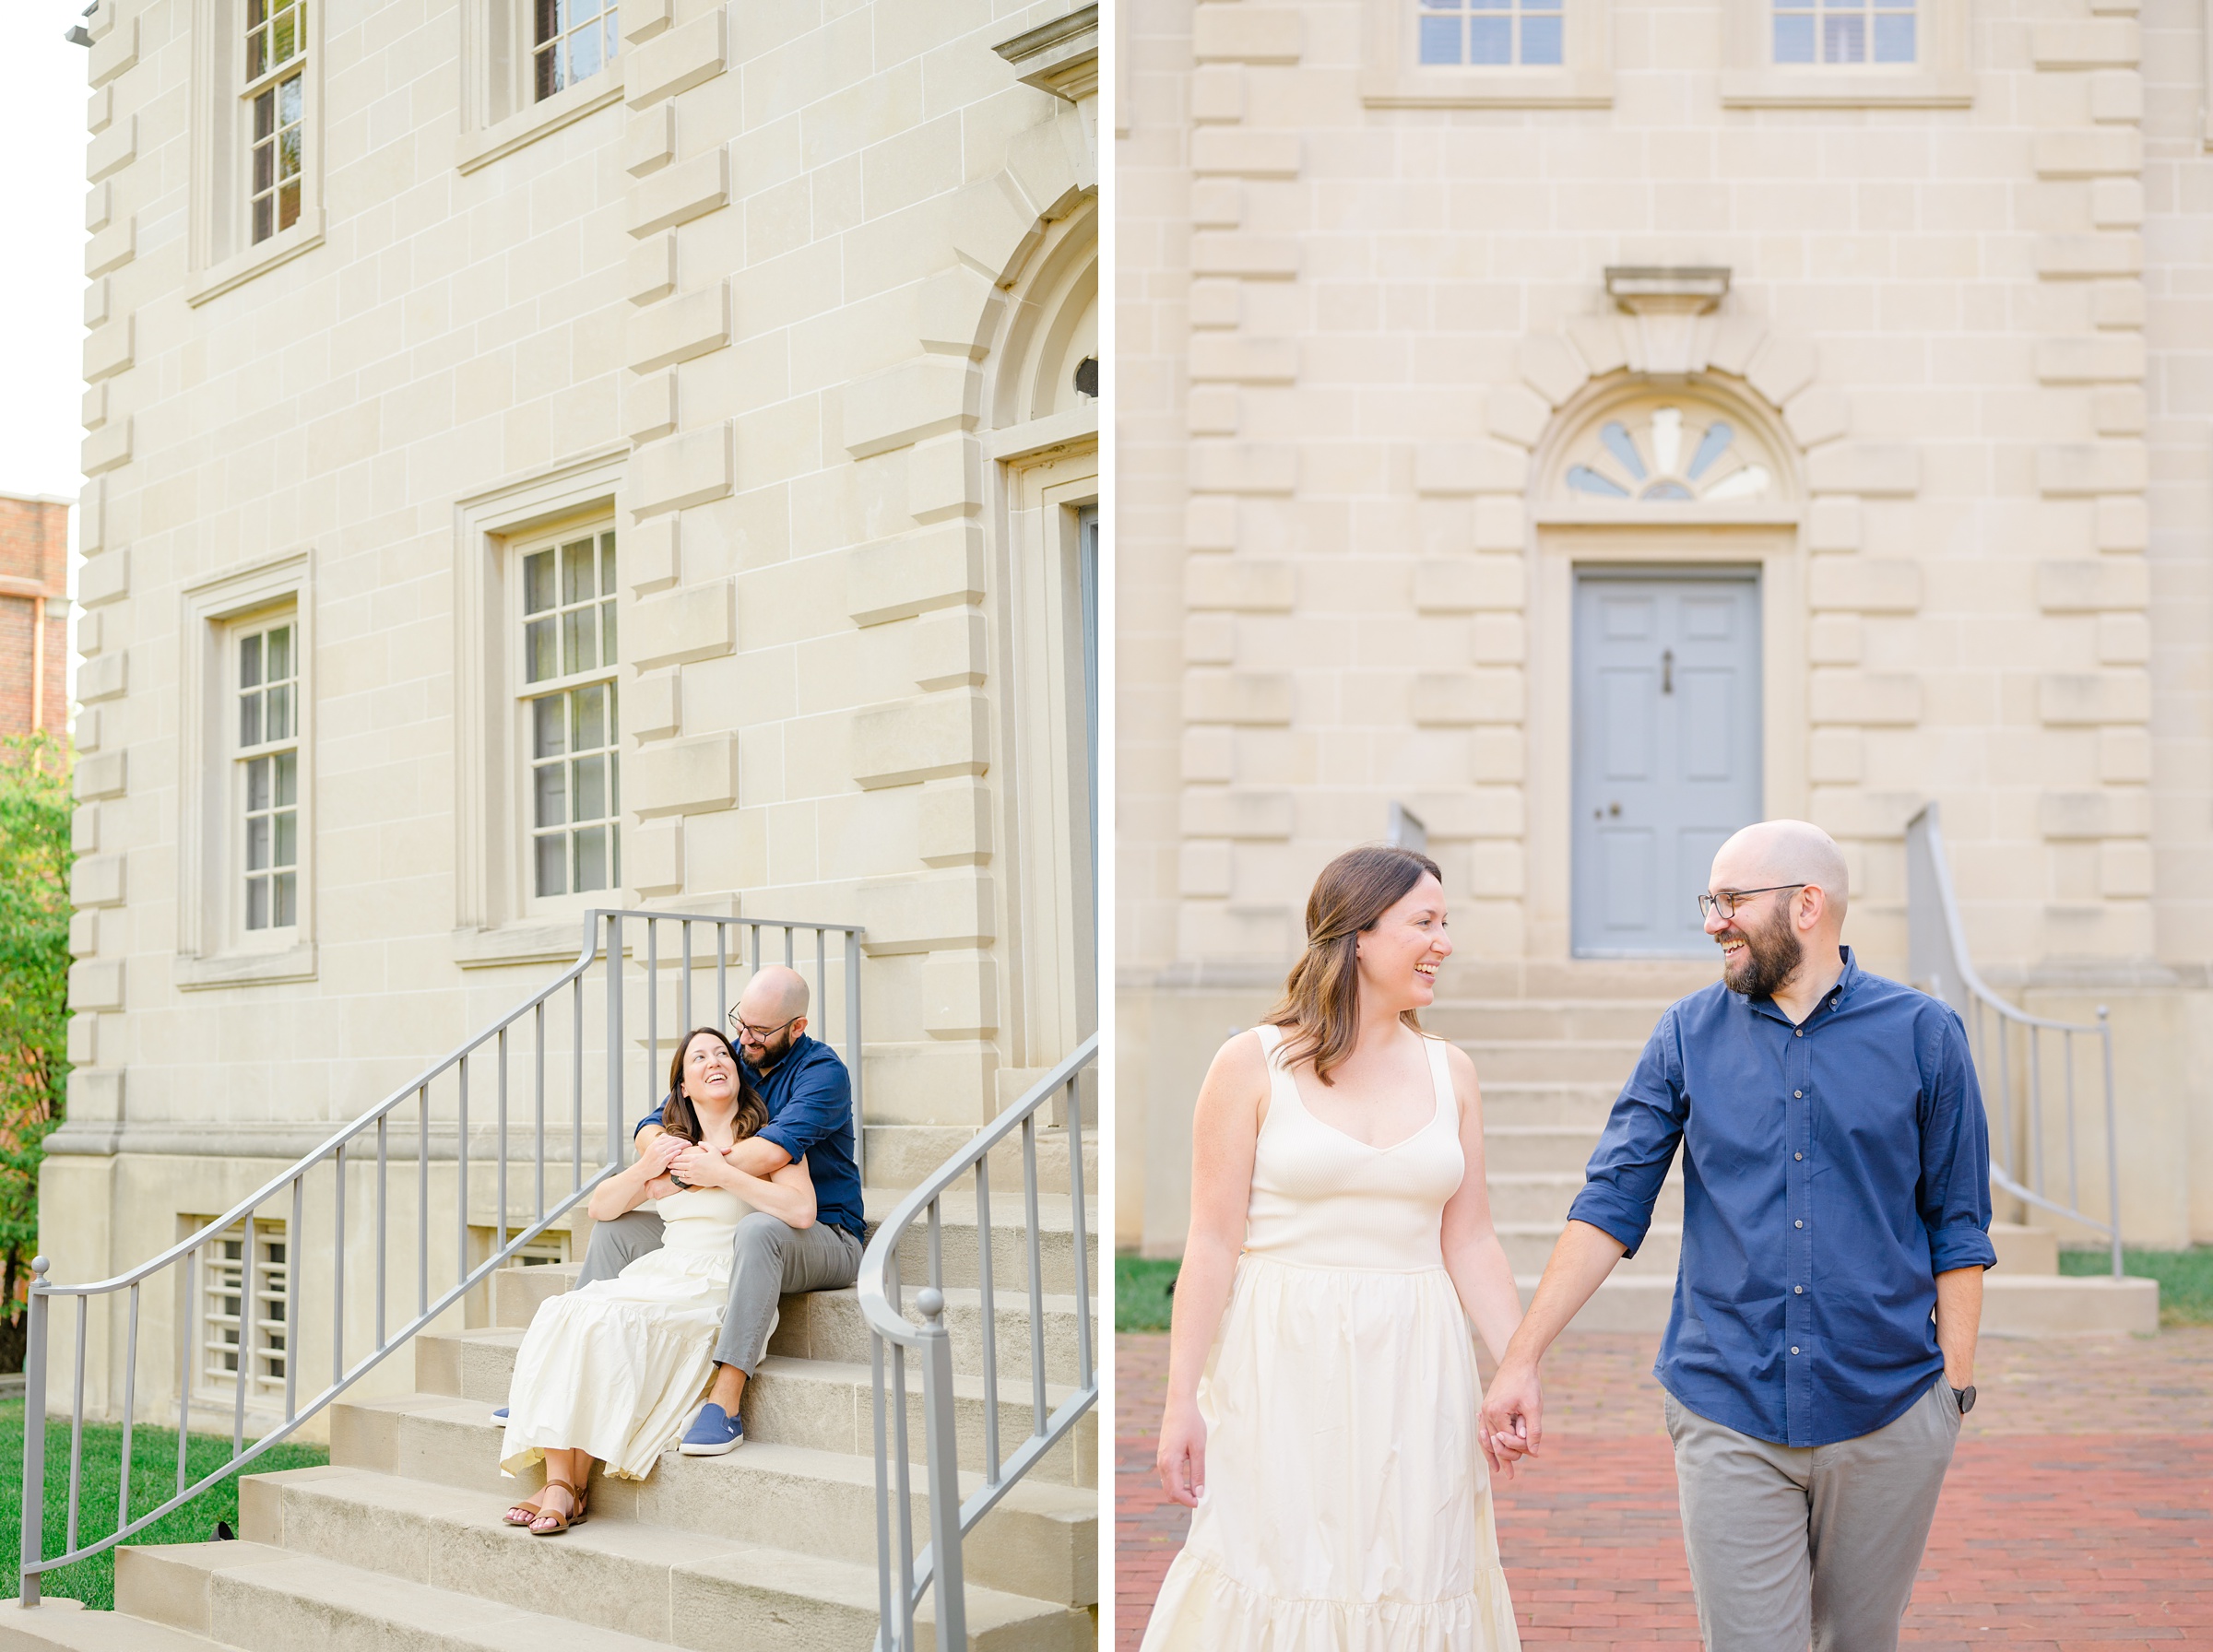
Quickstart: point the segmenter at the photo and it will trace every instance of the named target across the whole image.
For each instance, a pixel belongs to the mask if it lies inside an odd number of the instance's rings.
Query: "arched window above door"
[[[1795,492],[1793,469],[1778,452],[1765,419],[1718,397],[1688,392],[1648,389],[1604,397],[1572,419],[1563,438],[1548,443],[1552,461],[1542,496],[1556,509],[1649,515],[1657,522],[1674,515],[1695,517],[1709,508],[1724,508],[1731,515],[1746,508],[1788,507]]]

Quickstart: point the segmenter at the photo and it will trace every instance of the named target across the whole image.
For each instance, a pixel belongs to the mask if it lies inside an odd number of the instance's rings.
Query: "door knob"
[[[1673,694],[1672,678],[1674,656],[1671,649],[1663,651],[1662,658],[1663,672],[1662,693],[1666,694]]]

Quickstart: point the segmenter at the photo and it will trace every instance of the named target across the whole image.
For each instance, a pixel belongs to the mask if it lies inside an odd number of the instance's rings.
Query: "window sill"
[[[1572,67],[1559,68],[1476,70],[1459,68],[1365,70],[1361,78],[1361,96],[1368,107],[1447,108],[1609,108],[1615,96],[1611,71]]]
[[[455,959],[462,970],[541,962],[573,963],[584,949],[582,913],[573,920],[550,922],[519,922],[488,929],[460,929],[454,932]]]
[[[1724,71],[1720,89],[1723,107],[1788,107],[1842,108],[1865,107],[1969,107],[1973,103],[1974,77],[1962,69],[1929,69],[1903,72],[1825,68],[1789,69],[1769,68]]]
[[[620,57],[598,73],[485,129],[462,133],[457,147],[456,169],[466,175],[621,100],[624,88],[623,59]]]
[[[286,950],[263,953],[230,953],[203,958],[181,956],[173,960],[172,980],[178,990],[195,991],[315,979],[317,971],[316,948],[314,942],[303,942]]]
[[[303,214],[300,223],[202,273],[199,281],[186,291],[186,302],[195,308],[268,271],[324,244],[325,236],[324,215],[320,210]]]

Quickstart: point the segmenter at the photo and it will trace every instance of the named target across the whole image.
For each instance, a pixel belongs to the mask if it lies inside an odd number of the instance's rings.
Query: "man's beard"
[[[795,1036],[789,1030],[784,1030],[762,1042],[758,1056],[748,1056],[748,1063],[758,1071],[764,1072],[775,1066],[791,1049]]]
[[[1734,933],[1745,942],[1745,955],[1742,963],[1724,962],[1724,981],[1730,989],[1751,998],[1769,997],[1794,974],[1803,959],[1803,945],[1787,923],[1776,922],[1764,926],[1757,934],[1747,926],[1737,925]]]

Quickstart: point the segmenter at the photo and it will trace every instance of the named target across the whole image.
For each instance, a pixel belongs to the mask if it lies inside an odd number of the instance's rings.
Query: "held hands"
[[[690,1144],[678,1138],[665,1133],[655,1137],[641,1152],[639,1165],[645,1175],[644,1192],[648,1198],[657,1198],[680,1191],[669,1177],[669,1166]]]
[[[708,1146],[679,1142],[680,1150],[674,1154],[669,1166],[670,1172],[692,1187],[717,1186],[724,1184],[727,1169],[722,1151]]]
[[[1164,1489],[1172,1502],[1188,1508],[1195,1508],[1205,1489],[1206,1426],[1194,1403],[1170,1403],[1164,1417],[1156,1461]]]
[[[1479,1434],[1482,1449],[1494,1472],[1512,1481],[1522,1456],[1537,1456],[1541,1442],[1542,1388],[1534,1365],[1502,1364],[1492,1382],[1479,1411]]]

